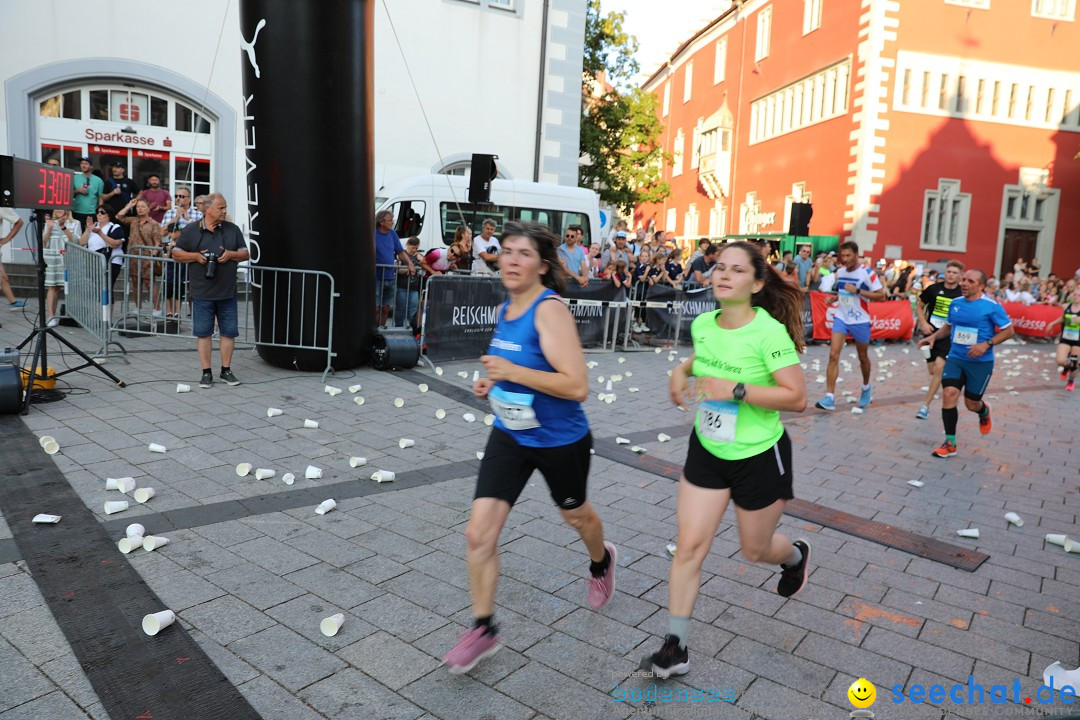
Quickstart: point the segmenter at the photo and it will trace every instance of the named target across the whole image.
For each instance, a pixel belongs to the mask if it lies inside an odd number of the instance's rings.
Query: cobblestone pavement
[[[958,456],[944,462],[929,456],[943,436],[937,402],[928,421],[915,420],[927,375],[915,346],[891,345],[874,350],[875,401],[863,416],[853,415],[841,394],[834,414],[812,410],[786,419],[794,444],[797,497],[989,554],[977,572],[964,571],[786,516],[782,531],[812,540],[815,560],[807,589],[794,600],[777,596],[775,569],[743,562],[730,510],[705,566],[690,635],[692,673],[665,687],[701,692],[704,700],[648,701],[651,683],[629,675],[666,632],[667,544],[675,540],[675,482],[625,463],[595,456],[589,493],[619,551],[618,594],[606,609],[592,612],[586,602],[587,557],[575,532],[560,523],[540,477],[534,477],[503,532],[497,615],[507,647],[466,676],[451,676],[438,662],[470,620],[463,536],[478,461],[488,433],[479,410],[440,391],[442,381],[466,389],[478,362],[446,363],[442,376],[358,370],[328,379],[336,387],[361,383],[362,407],[349,391],[330,397],[317,376],[270,368],[245,350],[232,364],[244,385],[200,390],[193,343],[174,340],[124,340],[132,354],[108,366],[132,385],[121,391],[90,370],[66,378],[78,391],[59,403],[36,405],[24,421],[35,434],[56,436],[62,449],[52,460],[117,541],[128,522],[170,527],[166,548],[124,556],[227,677],[265,718],[535,719],[550,718],[840,718],[850,711],[846,688],[861,676],[878,686],[877,718],[1016,717],[1065,711],[1066,705],[1040,705],[1035,695],[1044,667],[1059,659],[1069,669],[1080,664],[1080,556],[1044,543],[1044,534],[1077,532],[1080,453],[1075,446],[1078,396],[1063,392],[1048,344],[1004,346],[989,392],[995,423],[991,436],[979,436],[973,415],[961,412]],[[0,521],[0,719],[108,717]],[[669,405],[666,388],[669,353],[590,354],[594,392],[585,406],[598,441],[636,432],[650,455],[680,463],[692,418]],[[894,687],[967,684],[969,675],[988,690],[986,704],[942,702],[894,704]],[[150,502],[106,519],[104,478],[130,475],[158,492]],[[822,393],[826,348],[810,347],[805,359],[811,403]],[[16,312],[4,310],[0,345],[15,344],[30,328]],[[319,620],[339,611],[347,618],[337,637],[320,634]],[[278,471],[267,481],[235,474],[241,461]],[[839,390],[858,394],[857,366],[842,369]],[[367,476],[377,468],[398,472],[398,483],[376,485]],[[993,684],[1009,684],[1008,706],[989,704]],[[313,505],[333,496],[338,509],[320,517]],[[1010,527],[1002,517],[1009,509],[1024,517],[1023,527]],[[957,528],[980,527],[979,540],[957,538]],[[597,400],[614,374],[614,404]],[[78,330],[61,329],[86,348],[93,344]],[[304,479],[308,464],[324,469],[320,480]],[[367,466],[350,468],[349,456],[367,456]],[[415,378],[432,377],[430,391],[420,392]],[[165,455],[147,452],[149,442],[167,446]],[[1019,706],[1011,701],[1014,678],[1020,682]],[[298,477],[292,489],[281,482],[287,471]],[[193,385],[190,393],[176,394],[177,381]],[[416,439],[415,447],[399,449],[401,437]],[[268,406],[285,412],[268,419]]]

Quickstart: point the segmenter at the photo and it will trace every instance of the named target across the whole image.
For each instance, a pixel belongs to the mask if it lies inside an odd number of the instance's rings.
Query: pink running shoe
[[[455,647],[448,652],[443,661],[450,673],[455,674],[465,673],[473,669],[479,661],[496,653],[503,646],[497,632],[487,632],[488,628],[484,626],[477,626],[463,634]]]
[[[615,589],[615,572],[617,561],[617,549],[612,543],[605,541],[604,545],[610,556],[610,561],[607,569],[603,575],[598,577],[589,576],[589,592],[588,599],[590,606],[594,609],[599,609],[605,606],[613,596]]]

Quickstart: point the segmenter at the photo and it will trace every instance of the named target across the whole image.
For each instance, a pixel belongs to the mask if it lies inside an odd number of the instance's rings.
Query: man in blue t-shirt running
[[[946,438],[942,445],[931,453],[936,457],[947,458],[956,455],[957,402],[962,387],[964,391],[966,408],[978,414],[980,432],[985,435],[990,432],[992,425],[989,405],[982,400],[992,374],[994,361],[993,347],[1012,337],[1015,331],[1010,319],[1001,305],[984,294],[987,278],[984,272],[973,269],[965,272],[960,282],[963,295],[950,304],[946,323],[934,333],[919,341],[919,347],[932,344],[937,340],[950,336],[952,344],[942,374],[943,397],[942,416]]]

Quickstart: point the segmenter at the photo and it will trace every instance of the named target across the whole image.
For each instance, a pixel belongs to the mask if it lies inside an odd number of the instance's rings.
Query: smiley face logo
[[[862,709],[870,707],[876,699],[876,689],[874,685],[864,678],[861,678],[852,683],[848,690],[848,698],[850,702],[854,707]]]

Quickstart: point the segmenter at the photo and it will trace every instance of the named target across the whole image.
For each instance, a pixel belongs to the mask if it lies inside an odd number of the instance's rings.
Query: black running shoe
[[[199,383],[200,388],[211,388],[214,380],[213,375],[211,371],[203,371],[201,379]]]
[[[651,671],[658,677],[665,679],[673,675],[682,675],[687,673],[689,669],[688,656],[688,646],[680,649],[678,636],[670,634],[665,637],[663,645],[659,651],[650,655]]]
[[[224,370],[220,373],[220,377],[222,381],[226,382],[229,386],[235,386],[241,384],[241,383],[236,377],[231,370]]]
[[[811,552],[810,543],[804,539],[799,539],[792,544],[799,549],[802,554],[802,559],[798,564],[789,568],[782,567],[781,577],[778,584],[777,593],[784,597],[790,597],[795,595],[804,587],[808,571]]]

